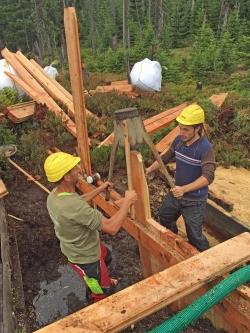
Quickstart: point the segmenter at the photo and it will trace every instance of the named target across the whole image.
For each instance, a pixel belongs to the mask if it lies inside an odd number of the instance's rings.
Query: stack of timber
[[[93,95],[97,93],[107,93],[114,92],[118,94],[116,95],[126,95],[127,97],[134,98],[138,97],[142,94],[139,93],[141,92],[136,89],[130,84],[129,84],[127,80],[123,80],[119,81],[114,81],[109,85],[101,86],[97,86],[95,90],[90,90],[88,94]]]
[[[228,95],[228,93],[221,93],[219,94],[215,94],[213,95],[209,98],[213,105],[217,107],[219,109],[221,108],[225,101]]]
[[[18,76],[16,76],[10,73],[6,73],[18,86],[37,103],[44,105],[58,117],[69,132],[76,138],[76,128],[75,124],[71,119],[56,102],[57,101],[66,107],[69,114],[74,118],[74,111],[72,95],[67,92],[57,81],[49,77],[42,68],[33,60],[28,60],[19,50],[16,54],[11,52],[6,48],[1,51],[2,55],[15,70]],[[87,111],[88,116],[97,117],[89,111]]]
[[[2,179],[0,177],[0,199],[7,195],[8,195],[9,192],[8,191]]]
[[[6,108],[7,110],[6,114],[9,119],[14,123],[19,124],[17,123],[21,123],[29,119],[34,115],[35,111],[35,103],[34,101],[30,101],[30,102],[21,103],[10,106],[9,106]]]
[[[189,104],[185,102],[173,108],[164,111],[156,115],[145,120],[144,121],[145,130],[150,134],[151,134],[159,130],[164,128],[169,124],[175,120],[176,118],[181,112],[181,111]],[[113,142],[114,135],[112,132],[105,140],[100,143],[98,147],[111,145]]]

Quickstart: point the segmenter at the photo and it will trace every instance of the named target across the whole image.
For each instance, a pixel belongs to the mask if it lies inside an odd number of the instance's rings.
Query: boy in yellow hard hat
[[[196,104],[192,104],[184,109],[176,119],[179,125],[180,133],[173,142],[170,148],[162,157],[164,164],[175,158],[176,162],[176,186],[169,191],[163,202],[159,212],[160,223],[175,233],[179,232],[176,223],[181,214],[184,218],[187,235],[190,243],[195,246],[198,250],[203,251],[209,248],[208,241],[202,232],[202,225],[205,212],[208,193],[208,185],[214,180],[214,173],[216,166],[212,145],[208,140],[206,136],[203,136],[203,126],[205,119],[203,108]],[[157,161],[145,170],[147,174],[158,169],[159,165]]]
[[[88,295],[91,300],[95,302],[103,298],[111,292],[112,288],[116,281],[110,278],[106,265],[111,261],[111,255],[109,249],[100,243],[99,232],[102,231],[114,235],[118,232],[127,215],[129,208],[137,199],[135,191],[127,191],[118,212],[108,219],[104,217],[97,209],[93,209],[87,202],[93,199],[93,198],[112,184],[108,181],[91,192],[81,196],[76,193],[76,184],[81,174],[81,169],[79,165],[80,158],[63,152],[57,152],[49,156],[46,160],[44,166],[45,172],[49,182],[55,183],[56,187],[49,195],[47,201],[47,208],[54,225],[56,235],[60,242],[60,247],[62,252],[67,258],[71,266],[84,280],[87,286]]]

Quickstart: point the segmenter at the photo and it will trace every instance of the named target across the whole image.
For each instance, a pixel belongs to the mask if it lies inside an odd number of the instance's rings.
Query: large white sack
[[[16,86],[15,85],[13,81],[5,74],[5,72],[9,72],[12,74],[17,75],[14,69],[9,65],[5,59],[1,59],[0,62],[0,90],[6,87],[12,88]]]
[[[132,85],[134,85],[142,90],[147,91],[160,91],[161,89],[162,73],[162,69],[160,63],[156,61],[152,61],[147,58],[137,63],[133,66],[130,75]]]
[[[58,74],[58,72],[56,68],[50,65],[48,67],[47,65],[44,69],[44,70],[51,78],[55,79]]]

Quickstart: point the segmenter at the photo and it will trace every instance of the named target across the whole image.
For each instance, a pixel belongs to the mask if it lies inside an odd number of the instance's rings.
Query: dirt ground
[[[20,258],[24,292],[25,302],[27,313],[28,326],[31,332],[40,327],[37,324],[36,315],[33,303],[34,298],[38,295],[41,281],[52,281],[58,278],[58,274],[57,270],[58,266],[66,262],[65,258],[61,255],[58,242],[55,237],[53,227],[46,209],[46,200],[47,194],[31,182],[29,182],[21,175],[17,173],[12,181],[5,181],[10,194],[5,198],[5,204],[7,213],[15,216],[25,221],[18,221],[8,216],[9,227],[15,231],[17,240]],[[125,231],[120,231],[114,238],[104,234],[102,237],[105,242],[113,247],[115,263],[110,274],[120,280],[120,289],[124,288],[142,279],[137,244]],[[124,331],[125,332],[142,333],[156,326],[168,318],[172,314],[170,309],[166,308],[150,316]],[[159,180],[157,184],[152,180],[149,186],[150,188],[151,200],[154,204],[152,213],[155,217],[160,204],[161,198],[164,194],[164,182]],[[214,329],[209,321],[201,319],[182,332],[194,333],[199,332],[205,333],[222,332]],[[121,192],[126,188],[126,181],[121,179],[121,175],[119,175],[116,185]],[[69,314],[79,309],[84,305],[70,302]],[[159,191],[159,187],[162,183],[162,190]]]
[[[232,216],[249,226],[250,226],[250,208],[249,210],[250,200],[249,192],[250,186],[250,171],[246,169],[242,168],[238,168],[232,167],[228,168],[218,167],[216,170],[215,178],[214,182],[210,185],[210,189],[216,193],[216,194],[224,196],[226,199],[234,204],[233,211],[227,214]]]

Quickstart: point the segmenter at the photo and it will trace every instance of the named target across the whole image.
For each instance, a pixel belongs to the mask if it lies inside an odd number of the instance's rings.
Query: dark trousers
[[[174,197],[171,193],[168,193],[165,198],[160,209],[159,213],[160,223],[164,226],[169,229],[173,232],[177,234],[178,230],[176,223],[177,220],[182,214],[185,224],[186,231],[189,242],[194,246],[200,251],[208,250],[209,244],[207,239],[202,233],[202,227],[203,219],[206,207],[206,201],[204,200],[193,201],[184,199],[178,199]]]

